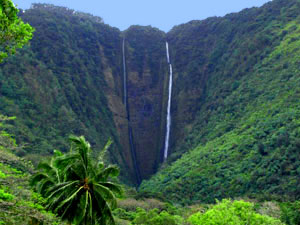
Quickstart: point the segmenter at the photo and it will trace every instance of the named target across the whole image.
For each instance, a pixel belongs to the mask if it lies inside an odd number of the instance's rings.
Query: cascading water
[[[123,100],[125,106],[126,111],[127,109],[127,86],[126,82],[127,78],[126,73],[126,66],[125,51],[125,39],[124,37],[122,45],[123,61],[123,86],[124,92],[123,97],[124,95]]]
[[[123,81],[124,97],[123,99],[125,107],[127,114],[128,126],[129,142],[132,159],[136,177],[138,185],[139,184],[141,183],[141,179],[139,167],[138,168],[136,157],[136,153],[133,141],[132,129],[130,123],[130,116],[128,104],[127,93],[127,80],[126,65],[125,46],[125,39],[123,39],[122,47],[123,61]]]
[[[170,73],[169,80],[168,99],[167,113],[166,130],[165,140],[164,155],[164,161],[166,160],[168,156],[169,140],[170,136],[171,118],[171,109],[172,85],[173,76],[172,65],[170,62],[169,51],[169,46],[167,41],[166,43],[167,61],[169,65],[169,69]]]

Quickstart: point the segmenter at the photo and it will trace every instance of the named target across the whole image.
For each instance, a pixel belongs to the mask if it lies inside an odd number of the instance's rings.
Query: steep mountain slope
[[[31,190],[29,183],[30,177],[34,171],[31,163],[15,155],[14,153],[18,148],[22,148],[21,146],[17,146],[15,141],[6,130],[7,126],[11,125],[7,123],[14,118],[9,118],[0,114],[0,210],[0,224],[14,225],[33,224],[65,224],[48,211],[42,206],[46,201],[37,193]]]
[[[31,47],[24,50],[1,66],[1,111],[10,114],[17,116],[17,129],[16,136],[18,140],[22,140],[34,144],[27,149],[29,153],[44,153],[51,152],[54,147],[66,149],[65,138],[67,134],[74,132],[89,136],[91,142],[98,147],[104,144],[107,138],[116,134],[112,121],[113,115],[109,110],[104,88],[99,88],[106,84],[104,73],[106,68],[101,61],[110,60],[113,70],[117,70],[118,58],[114,57],[119,49],[115,46],[120,43],[119,31],[88,19],[83,19],[79,16],[72,16],[72,10],[61,12],[55,8],[40,7],[30,9],[26,14],[22,15],[24,19],[32,24],[36,30],[34,39],[31,43]],[[48,27],[45,33],[44,27]],[[103,59],[100,55],[104,55]]]
[[[38,3],[31,9],[21,13],[22,18],[37,30],[31,44],[0,66],[0,113],[17,117],[10,131],[15,134],[18,143],[30,143],[17,155],[27,157],[35,163],[42,157],[50,156],[54,148],[67,150],[67,136],[72,133],[76,135],[85,135],[95,149],[101,149],[110,136],[115,143],[110,152],[110,160],[120,165],[125,183],[138,183],[156,172],[162,159],[165,130],[168,89],[168,66],[166,58],[165,41],[169,42],[171,60],[174,71],[170,157],[158,174],[142,185],[141,190],[162,193],[168,198],[185,203],[201,200],[209,202],[222,197],[259,194],[299,197],[299,130],[299,34],[300,30],[299,21],[300,2],[296,0],[275,0],[262,7],[249,9],[220,18],[211,18],[201,21],[193,21],[176,27],[166,34],[152,27],[133,26],[123,32],[104,24],[101,18],[60,7]]]
[[[247,9],[237,14],[231,14],[223,18],[212,18],[202,21],[194,21],[174,28],[168,35],[173,52],[174,77],[175,75],[173,113],[174,124],[173,131],[173,155],[169,161],[175,160],[187,152],[170,166],[166,166],[149,181],[143,183],[141,190],[162,193],[170,199],[186,203],[201,201],[211,202],[218,198],[248,195],[263,196],[279,196],[294,199],[300,197],[299,168],[299,145],[300,135],[299,131],[300,111],[300,72],[299,67],[300,41],[300,2],[296,0],[287,1],[276,0],[260,8]]]
[[[36,29],[35,34],[30,46],[24,49],[1,65],[0,72],[0,110],[3,114],[17,117],[10,133],[15,133],[18,142],[31,143],[18,155],[27,157],[35,162],[39,161],[41,155],[48,156],[56,148],[67,150],[67,138],[69,134],[83,135],[87,137],[95,149],[101,149],[109,137],[115,142],[113,148],[110,152],[111,160],[121,166],[123,172],[128,174],[132,182],[137,182],[155,172],[160,158],[160,148],[163,141],[164,123],[163,113],[164,87],[167,70],[164,41],[164,33],[155,28],[134,26],[122,34],[119,30],[104,24],[101,18],[60,7],[44,4],[35,4],[32,8],[21,14],[22,18]],[[122,42],[125,37],[125,51],[128,79],[126,79],[128,96],[128,111],[123,101],[124,95],[123,59]],[[129,116],[132,133],[133,145],[129,144]]]
[[[34,161],[41,155],[48,155],[56,148],[67,150],[67,138],[69,134],[85,135],[96,149],[100,149],[111,136],[115,144],[111,155],[114,161],[125,167],[124,171],[130,172],[126,167],[131,167],[130,161],[126,164],[126,148],[121,148],[117,131],[117,125],[127,123],[126,119],[121,119],[113,115],[115,109],[120,117],[127,118],[122,102],[121,93],[122,75],[121,70],[120,31],[103,24],[99,18],[90,17],[85,14],[78,14],[65,8],[55,7],[48,5],[36,5],[21,16],[37,30],[29,48],[19,52],[16,56],[9,59],[1,68],[1,75],[0,84],[1,112],[7,115],[13,115],[17,117],[13,132],[18,142],[31,143],[25,148],[26,152],[19,153],[28,157]]]

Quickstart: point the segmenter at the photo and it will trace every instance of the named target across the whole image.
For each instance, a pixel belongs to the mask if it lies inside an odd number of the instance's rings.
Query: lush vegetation
[[[299,167],[299,145],[300,135],[299,131],[300,111],[299,99],[300,95],[299,82],[300,73],[298,60],[300,52],[298,11],[300,7],[299,1],[284,1],[276,0],[259,9],[249,9],[237,14],[229,15],[223,18],[213,18],[203,21],[195,21],[175,28],[169,35],[175,50],[174,68],[178,71],[175,91],[174,115],[175,131],[186,137],[174,140],[175,147],[169,161],[170,165],[166,165],[151,179],[142,184],[141,191],[162,193],[172,201],[187,204],[202,202],[213,202],[217,199],[245,196],[261,199],[288,200],[294,201],[300,198]],[[193,95],[198,99],[190,98],[189,92],[198,93]],[[190,52],[190,58],[179,57]],[[192,50],[189,46],[198,46]],[[200,56],[204,57],[200,64]],[[186,110],[181,115],[181,110]]]
[[[275,225],[282,225],[283,223],[279,220],[274,219],[270,217],[258,214],[254,210],[254,204],[242,201],[236,201],[232,202],[228,200],[224,200],[220,203],[219,203],[204,213],[197,213],[190,216],[189,221],[193,225],[204,225],[227,224],[242,225],[246,224]]]
[[[118,168],[111,166],[105,167],[103,160],[103,153],[102,151],[97,161],[92,160],[90,144],[86,141],[84,137],[74,137],[70,137],[72,145],[71,152],[63,155],[56,150],[56,155],[52,158],[51,163],[41,163],[39,166],[43,171],[34,176],[31,183],[35,186],[38,192],[47,199],[47,208],[60,215],[63,219],[67,220],[73,224],[115,224],[112,211],[116,206],[116,196],[121,195],[122,191],[121,187],[113,183],[109,180],[110,176],[117,176],[119,172]],[[103,150],[106,151],[111,142],[108,143]]]
[[[168,35],[154,28],[133,26],[124,33],[103,23],[101,18],[46,4],[36,4],[29,11],[19,13],[23,20],[30,23],[36,30],[32,43],[7,59],[0,67],[0,114],[0,143],[0,224],[24,224],[24,217],[31,224],[63,224],[62,219],[75,224],[145,224],[149,225],[246,224],[299,224],[300,174],[299,150],[300,146],[300,71],[299,67],[300,53],[300,2],[296,0],[275,0],[260,8],[254,8],[220,18],[212,18],[202,21],[195,21],[175,27]],[[165,109],[166,76],[168,70],[165,60],[164,38],[169,40],[171,57],[174,69],[174,87],[172,107],[172,123],[171,154],[168,160],[151,179],[142,183],[138,193],[128,194],[116,203],[121,191],[116,179],[118,169],[104,166],[113,162],[118,163],[123,173],[120,179],[128,184],[135,181],[132,164],[132,153],[128,148],[128,118],[130,118],[138,164],[144,178],[158,169],[163,140]],[[122,57],[122,35],[126,41],[128,100],[131,106],[127,113],[121,100],[123,96]],[[91,147],[83,137],[71,137],[72,147],[69,153],[67,138],[71,133],[86,136],[95,150],[91,152]],[[108,157],[104,159],[100,149],[107,149],[106,141],[110,136],[113,141]],[[37,165],[40,158],[47,158],[40,164],[38,173],[28,160]],[[32,183],[35,191],[30,190],[28,179],[34,173]],[[8,52],[15,48],[10,45]]]
[[[40,160],[40,156],[47,157],[52,155],[53,149],[57,148],[64,152],[68,151],[68,136],[72,134],[85,136],[96,149],[95,153],[104,146],[108,138],[112,138],[114,143],[110,152],[110,160],[119,164],[123,168],[122,173],[130,173],[124,162],[124,156],[114,122],[113,114],[108,106],[108,99],[107,92],[111,91],[107,83],[116,79],[120,76],[121,54],[120,49],[121,39],[119,30],[104,24],[100,18],[61,7],[55,7],[51,5],[36,4],[29,10],[18,12],[21,18],[35,28],[35,34],[29,46],[26,46],[13,56],[8,58],[0,67],[0,110],[2,114],[16,117],[9,131],[15,134],[17,143],[29,143],[23,148],[18,150],[16,155],[30,159],[36,166]],[[116,85],[112,93],[122,92]],[[130,183],[130,179],[125,180]]]
[[[174,205],[157,199],[149,198],[140,198],[138,194],[133,196],[131,192],[126,198],[119,201],[118,206],[119,208],[114,211],[117,224],[122,225],[128,224],[137,225],[200,225],[204,224],[211,225],[220,224],[218,225],[239,224],[241,225],[248,224],[258,225],[263,224],[267,225],[276,224],[281,225],[285,224],[290,225],[295,225],[299,223],[299,202],[291,203],[280,203],[273,201],[268,201],[260,202],[247,199],[248,200],[234,200],[224,199],[220,202],[211,205],[205,204],[196,204],[185,207],[178,205]]]
[[[34,169],[31,163],[23,159],[18,157],[14,154],[17,149],[23,147],[10,143],[15,143],[14,138],[4,130],[8,122],[12,118],[8,118],[4,116],[0,116],[0,224],[11,225],[38,224],[42,222],[45,224],[52,225],[65,224],[52,213],[46,210],[44,206],[46,199],[37,193],[31,190],[29,185],[29,181]]]
[[[17,15],[19,10],[16,8],[11,0],[1,0],[0,5],[0,32],[1,30],[0,39],[0,62],[10,54],[14,54],[17,48],[20,48],[29,41],[32,37],[33,28],[29,24],[25,24]]]

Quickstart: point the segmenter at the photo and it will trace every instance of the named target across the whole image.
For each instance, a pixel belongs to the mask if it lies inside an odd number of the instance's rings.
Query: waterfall
[[[166,50],[167,60],[168,64],[170,64],[169,51],[168,41],[167,43],[166,41]]]
[[[170,63],[169,50],[169,46],[167,41],[166,44],[167,60],[169,67],[169,80],[168,97],[167,113],[166,124],[166,132],[165,139],[164,156],[164,160],[166,160],[168,156],[169,140],[170,136],[171,118],[171,106],[172,88],[172,83],[173,77],[172,64]]]
[[[123,100],[125,107],[127,115],[128,125],[129,144],[129,146],[133,163],[135,173],[137,182],[139,185],[141,182],[141,177],[139,168],[137,163],[136,156],[136,152],[133,140],[132,129],[130,123],[130,116],[128,104],[127,93],[127,79],[126,66],[125,47],[125,38],[123,38],[122,48],[123,62],[123,82],[124,96]]]
[[[127,109],[127,86],[126,82],[127,78],[126,73],[126,66],[125,51],[125,37],[123,40],[122,46],[123,62],[123,86],[124,92],[123,97],[124,95],[123,100],[124,104],[126,109]]]

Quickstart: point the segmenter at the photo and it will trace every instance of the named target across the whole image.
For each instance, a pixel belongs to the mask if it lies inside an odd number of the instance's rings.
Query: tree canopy
[[[34,30],[30,25],[23,22],[17,15],[19,11],[11,0],[0,0],[0,62],[10,54],[14,54],[17,48],[21,48],[32,38],[32,34]]]
[[[223,225],[233,224],[238,225],[250,224],[271,225],[284,225],[281,221],[273,218],[266,215],[262,215],[255,212],[253,203],[246,202],[241,200],[239,201],[232,201],[225,199],[221,201],[223,202],[218,202],[218,204],[214,206],[209,210],[204,213],[203,214],[199,212],[193,215],[189,218],[189,222],[193,225],[212,225],[216,224]]]

